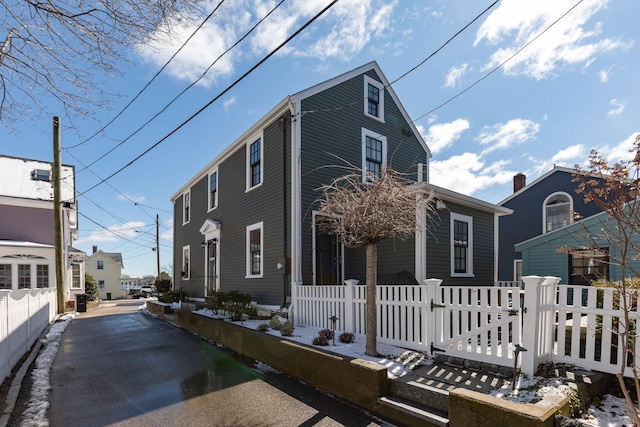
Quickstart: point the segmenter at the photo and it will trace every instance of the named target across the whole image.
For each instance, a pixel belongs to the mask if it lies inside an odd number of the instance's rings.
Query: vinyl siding
[[[426,273],[428,277],[443,279],[443,285],[459,286],[464,285],[492,286],[494,281],[494,214],[474,209],[446,201],[447,210],[438,211],[439,217],[435,222],[433,230],[427,233],[426,255],[427,259]],[[473,221],[473,277],[451,277],[451,253],[450,216],[452,212],[472,217]]]
[[[501,205],[514,211],[512,215],[500,217],[499,257],[498,274],[498,280],[514,280],[513,269],[514,260],[521,258],[521,254],[515,251],[514,245],[532,238],[543,233],[543,203],[548,196],[557,192],[564,192],[573,198],[573,209],[583,217],[588,217],[600,212],[594,203],[584,204],[583,196],[576,193],[577,183],[572,182],[572,174],[561,170],[553,173],[543,180]]]
[[[188,224],[176,226],[174,245],[174,274],[176,286],[183,285],[188,294],[194,296],[204,296],[206,287],[205,251],[200,244],[204,239],[199,230],[208,218],[221,223],[220,236],[220,286],[222,290],[237,290],[251,295],[253,300],[261,304],[280,305],[285,301],[285,283],[289,283],[289,277],[276,268],[277,263],[290,254],[288,231],[290,227],[290,203],[288,199],[290,188],[290,164],[288,156],[283,155],[290,152],[290,126],[287,118],[283,145],[283,133],[279,127],[278,120],[271,122],[263,131],[263,157],[262,184],[246,192],[246,144],[240,148],[218,165],[218,207],[208,212],[208,176],[204,176],[191,187],[191,219]],[[246,227],[263,221],[263,278],[246,278]],[[180,280],[180,272],[182,265],[182,247],[191,243],[191,278],[187,281]],[[174,211],[174,224],[182,224],[182,197],[176,199]]]
[[[351,172],[350,165],[360,168],[362,164],[362,128],[387,137],[387,164],[416,180],[417,163],[426,163],[426,153],[407,123],[390,95],[385,92],[384,105],[385,119],[384,123],[364,115],[364,75],[359,75],[344,82],[303,100],[302,111],[309,111],[301,116],[301,158],[302,266],[303,284],[313,284],[312,221],[312,211],[318,207],[317,201],[321,194],[316,189],[338,176]],[[378,249],[378,274],[399,272],[405,270],[414,273],[415,244],[413,239],[381,242]],[[345,249],[345,279],[352,278],[365,282],[365,248]],[[366,73],[377,81],[381,80],[373,70]]]

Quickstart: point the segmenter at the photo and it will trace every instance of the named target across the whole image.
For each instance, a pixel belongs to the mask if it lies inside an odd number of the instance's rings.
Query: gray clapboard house
[[[174,288],[185,290],[190,296],[203,297],[218,289],[246,292],[259,304],[284,306],[290,302],[291,285],[342,284],[345,279],[365,280],[365,250],[343,248],[333,236],[319,233],[315,226],[321,218],[316,211],[320,185],[346,173],[349,164],[374,173],[388,165],[428,187],[428,164],[432,154],[376,62],[372,62],[285,98],[179,189],[171,198],[174,205]],[[451,284],[470,283],[492,284],[496,277],[497,254],[496,249],[498,216],[508,214],[509,210],[443,189],[432,187],[441,199],[438,229],[432,233],[421,233],[407,241],[391,240],[380,242],[378,250],[378,282],[410,279],[415,282],[436,276]]]

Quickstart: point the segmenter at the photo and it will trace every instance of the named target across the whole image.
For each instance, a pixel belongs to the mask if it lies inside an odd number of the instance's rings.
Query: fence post
[[[344,281],[346,286],[345,293],[345,330],[348,332],[354,333],[354,302],[353,304],[354,287],[359,284],[359,280],[355,279],[348,279]]]
[[[299,325],[297,317],[298,312],[300,311],[298,306],[299,302],[298,297],[298,286],[302,285],[303,281],[292,281],[291,286],[291,303],[289,313],[289,319],[295,327]]]
[[[523,339],[522,345],[527,351],[521,353],[521,372],[528,375],[535,375],[539,363],[550,359],[555,325],[553,319],[553,306],[555,299],[555,292],[556,286],[560,279],[556,277],[527,276],[522,278],[524,284],[523,325],[522,333]]]
[[[441,279],[432,278],[423,280],[425,299],[423,309],[426,328],[426,342],[424,343],[428,350],[430,350],[432,346],[436,341],[438,335],[436,318],[437,314],[434,310],[432,304],[439,304],[439,297],[438,299],[440,285],[443,283]]]

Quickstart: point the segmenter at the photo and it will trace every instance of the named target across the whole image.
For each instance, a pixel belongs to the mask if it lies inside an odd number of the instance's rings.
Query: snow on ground
[[[36,366],[32,372],[33,383],[29,403],[23,414],[23,422],[21,426],[48,426],[47,411],[49,405],[48,397],[51,386],[49,376],[51,367],[59,347],[62,334],[75,314],[66,314],[61,317],[59,322],[54,323],[41,342],[43,346],[36,360]],[[379,343],[377,348],[382,357],[373,357],[365,355],[365,346],[364,339],[357,339],[354,343],[344,344],[337,338],[324,349],[346,356],[372,361],[387,367],[390,378],[399,377],[411,371],[415,366],[433,364],[432,359],[398,347]],[[532,402],[546,394],[566,393],[565,386],[553,379],[543,378],[526,378],[520,377],[514,392],[509,381],[492,393],[495,397],[523,402]],[[626,413],[624,400],[607,394],[597,407],[592,405],[588,411],[588,418],[580,421],[586,426],[595,427],[612,427],[631,426],[632,422]],[[284,338],[311,345],[314,337],[318,336],[319,328],[297,327],[294,331],[294,336]],[[268,320],[246,320],[242,322],[233,322],[248,328],[257,329],[260,324],[268,323]],[[217,318],[227,318],[204,309],[195,312],[205,316]],[[273,368],[258,362],[257,369],[267,371]],[[281,336],[279,331],[270,329],[264,333]],[[179,308],[180,304],[174,304],[173,308]],[[142,304],[141,309],[146,309],[146,304]]]

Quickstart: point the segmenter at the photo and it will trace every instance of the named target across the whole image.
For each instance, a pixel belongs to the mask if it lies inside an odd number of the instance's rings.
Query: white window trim
[[[190,274],[192,265],[191,262],[191,254],[190,245],[184,245],[182,249],[182,272],[185,272],[185,251],[188,251],[188,270],[186,271],[186,275],[181,275],[182,280],[190,280]]]
[[[264,140],[263,133],[262,131],[250,138],[246,144],[246,188],[245,192],[248,192],[252,190],[261,186],[264,182]],[[250,163],[251,157],[250,148],[252,144],[259,140],[260,142],[260,181],[257,185],[251,186],[251,167]]]
[[[210,171],[208,175],[208,199],[207,204],[208,202],[208,212],[212,211],[218,207],[219,192],[220,184],[220,176],[218,172],[218,168],[216,167]],[[217,186],[215,199],[213,208],[211,205],[211,177],[213,174],[217,174],[217,178],[216,183]]]
[[[191,210],[191,192],[190,188],[189,190],[182,194],[183,204],[182,208],[183,218],[183,225],[189,223],[193,213]],[[184,202],[187,195],[188,195],[189,204],[188,209],[189,207],[189,218],[187,221],[186,216],[186,207]]]
[[[474,277],[473,268],[473,217],[452,212],[451,211],[450,218],[450,257],[451,277]],[[469,240],[468,244],[467,265],[467,273],[455,273],[455,261],[454,238],[454,221],[466,222],[468,225]]]
[[[246,227],[246,274],[245,278],[262,278],[264,269],[264,237],[263,222],[258,222],[260,223],[253,224]],[[260,230],[260,274],[251,274],[251,262],[250,233],[255,230]]]
[[[364,112],[365,116],[376,120],[384,123],[384,84],[366,75],[364,77]],[[368,113],[368,85],[371,84],[379,89],[379,116],[375,116]]]
[[[364,183],[371,182],[367,177],[366,160],[366,136],[382,141],[382,158],[381,173],[386,168],[387,162],[387,137],[376,133],[372,131],[362,127],[361,134],[361,142],[362,180]]]
[[[543,217],[542,226],[542,234],[545,234],[549,232],[554,230],[547,231],[547,219],[546,221],[547,215],[547,202],[553,197],[557,195],[562,195],[566,196],[569,200],[569,210],[570,216],[569,220],[570,220],[569,224],[573,223],[573,219],[571,213],[573,210],[573,199],[570,194],[562,191],[558,191],[551,194],[545,199],[542,205],[542,219]]]
[[[514,260],[513,271],[513,275],[514,281],[523,280],[520,278],[519,280],[517,277],[517,267],[519,263],[522,267],[522,259],[516,259]]]

